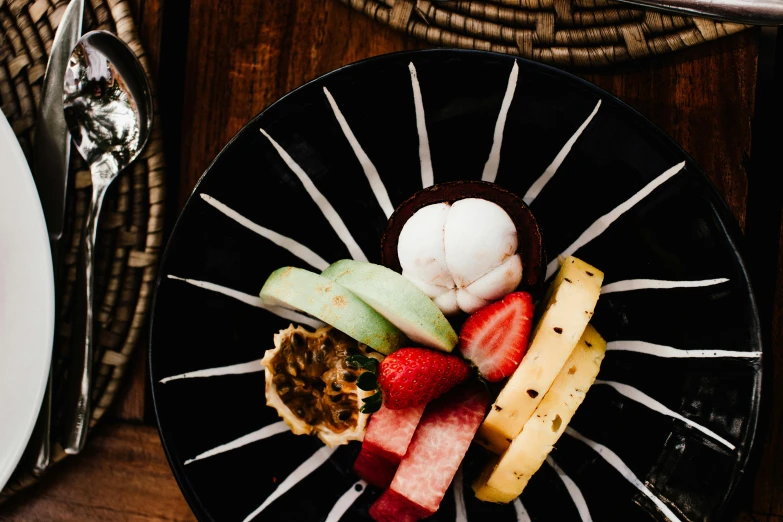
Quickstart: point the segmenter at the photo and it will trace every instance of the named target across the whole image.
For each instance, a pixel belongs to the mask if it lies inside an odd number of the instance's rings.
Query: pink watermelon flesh
[[[375,453],[363,445],[361,450],[353,466],[354,472],[361,478],[371,484],[380,488],[388,488],[392,480],[397,469],[397,463],[390,461],[381,455]]]
[[[416,522],[430,515],[430,513],[424,510],[404,497],[391,490],[387,490],[378,498],[369,511],[370,516],[377,522]]]
[[[489,396],[485,388],[479,384],[471,383],[456,388],[430,404],[427,408],[409,446],[407,453],[400,463],[391,485],[390,489],[414,503],[430,515],[436,512],[479,426],[483,419],[489,403]]]
[[[382,406],[380,410],[372,415],[368,424],[363,441],[363,448],[367,448],[373,452],[386,458],[391,462],[398,463],[405,456],[407,449],[426,407],[426,404],[417,407],[398,410],[392,410]]]

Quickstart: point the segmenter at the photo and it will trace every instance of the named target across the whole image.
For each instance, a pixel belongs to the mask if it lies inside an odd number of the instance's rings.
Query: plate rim
[[[22,187],[27,194],[24,198],[35,202],[35,208],[30,209],[27,215],[29,222],[29,229],[35,233],[36,237],[39,262],[43,263],[42,273],[36,274],[35,278],[41,280],[39,310],[34,321],[37,328],[42,328],[43,336],[48,341],[39,348],[39,363],[27,378],[35,379],[35,395],[27,406],[27,415],[22,414],[20,429],[8,452],[10,459],[7,466],[0,469],[0,491],[5,486],[22,457],[34,429],[47,384],[52,354],[54,335],[54,315],[55,309],[54,278],[49,237],[41,204],[28,162],[11,127],[4,114],[0,111],[0,142],[6,142],[10,150],[9,167],[8,171],[17,179],[16,184]]]
[[[539,62],[499,52],[469,49],[434,48],[399,51],[372,56],[344,65],[320,75],[285,93],[248,120],[219,151],[200,176],[178,214],[167,240],[160,262],[155,284],[148,333],[147,365],[157,431],[170,468],[185,499],[199,521],[213,521],[179,464],[175,462],[163,434],[157,395],[157,384],[153,378],[153,333],[155,328],[158,294],[164,274],[162,269],[168,261],[170,241],[175,235],[191,202],[197,198],[201,184],[221,157],[246,130],[269,111],[299,91],[324,81],[331,76],[370,62],[410,56],[412,60],[419,55],[473,55],[497,58],[511,62],[516,61],[539,70],[571,81],[579,86],[611,101],[634,115],[637,122],[664,143],[672,147],[683,156],[688,170],[699,175],[701,185],[711,193],[710,203],[738,261],[739,268],[744,277],[748,291],[748,301],[753,322],[753,336],[749,339],[758,343],[761,353],[756,380],[759,384],[755,388],[752,402],[755,406],[749,419],[749,430],[746,435],[747,445],[741,463],[732,477],[731,482],[716,513],[718,519],[722,518],[732,506],[738,487],[747,476],[746,472],[760,452],[760,447],[757,443],[759,428],[768,416],[765,406],[771,385],[769,377],[769,343],[764,337],[759,315],[755,292],[743,253],[745,239],[738,222],[725,200],[712,182],[680,144],[639,111],[608,91],[568,71]]]

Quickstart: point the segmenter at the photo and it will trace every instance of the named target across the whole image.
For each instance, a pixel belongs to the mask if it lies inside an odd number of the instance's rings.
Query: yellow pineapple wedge
[[[473,486],[477,498],[484,501],[503,503],[511,502],[520,495],[531,477],[541,466],[582,402],[587,391],[595,380],[606,351],[606,343],[594,328],[588,325],[576,347],[532,416],[502,456],[492,458]]]
[[[570,255],[564,261],[544,300],[545,310],[535,329],[529,349],[521,363],[502,390],[477,433],[476,442],[495,453],[502,454],[535,410],[577,344],[592,315],[599,296],[604,274],[592,266]]]

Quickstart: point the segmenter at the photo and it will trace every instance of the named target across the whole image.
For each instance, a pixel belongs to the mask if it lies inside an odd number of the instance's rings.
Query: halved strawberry
[[[531,295],[526,292],[510,293],[502,300],[481,308],[468,318],[461,329],[458,348],[465,357],[476,365],[480,373],[487,381],[497,382],[512,374],[526,353],[532,324],[534,309]]]

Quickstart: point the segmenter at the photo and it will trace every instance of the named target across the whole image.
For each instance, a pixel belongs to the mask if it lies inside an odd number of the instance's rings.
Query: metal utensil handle
[[[53,346],[52,360],[50,364],[49,374],[46,388],[39,414],[30,444],[30,447],[34,448],[34,459],[32,471],[35,476],[41,477],[48,468],[51,462],[51,445],[52,399],[53,371],[57,352]],[[60,256],[61,251],[58,240],[50,240],[50,246],[52,259],[55,285],[55,296],[60,296],[62,285],[62,260]],[[57,336],[57,328],[59,324],[60,310],[60,302],[55,302],[55,340]]]
[[[682,15],[698,16],[733,22],[757,25],[767,25],[772,26],[783,25],[783,0],[712,0],[708,1],[700,0],[620,0],[626,3],[640,5],[654,9],[672,12]]]
[[[92,379],[93,347],[93,316],[95,241],[99,214],[109,183],[94,183],[91,204],[84,228],[84,238],[80,252],[77,276],[76,295],[74,344],[72,371],[69,378],[70,384],[67,404],[73,407],[65,432],[64,451],[68,454],[77,454],[83,449],[89,427],[91,412],[90,396]],[[92,169],[100,169],[103,164],[94,164]]]
[[[618,0],[624,3],[636,5],[680,15],[702,17],[731,22],[765,26],[778,26],[783,25],[783,0],[646,0]],[[457,0],[433,0],[434,2],[443,4],[452,2]]]
[[[52,408],[52,368],[50,367],[45,393],[42,402],[31,443],[36,447],[32,471],[35,476],[40,477],[49,467],[51,460],[51,447],[50,440]]]

